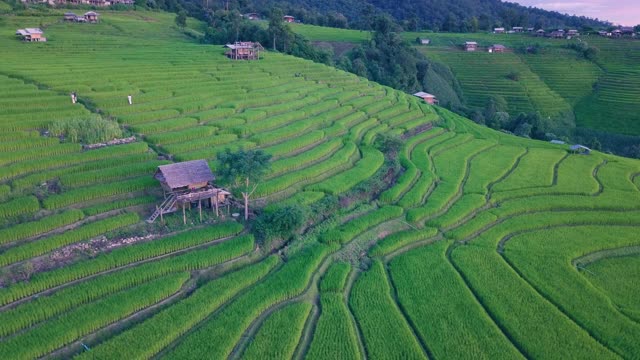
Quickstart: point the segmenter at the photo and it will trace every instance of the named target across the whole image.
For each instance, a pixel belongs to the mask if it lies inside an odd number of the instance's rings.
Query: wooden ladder
[[[160,206],[156,207],[156,209],[152,215],[147,219],[147,223],[152,223],[162,214],[170,213],[171,212],[175,211],[174,206],[175,206],[176,200],[175,196],[172,194],[170,196],[166,198]]]

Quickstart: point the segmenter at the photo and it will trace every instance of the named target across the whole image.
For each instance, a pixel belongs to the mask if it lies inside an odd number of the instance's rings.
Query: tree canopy
[[[234,152],[230,148],[226,148],[225,150],[217,154],[218,166],[216,170],[218,178],[224,182],[232,185],[236,187],[240,186],[249,179],[253,183],[260,181],[268,170],[270,166],[269,160],[271,159],[271,155],[266,153],[261,149],[255,150],[245,150],[241,149]]]

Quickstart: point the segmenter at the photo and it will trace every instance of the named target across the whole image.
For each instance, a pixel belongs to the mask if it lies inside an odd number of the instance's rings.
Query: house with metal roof
[[[16,31],[16,35],[21,37],[22,40],[28,42],[46,42],[47,40],[43,35],[43,31],[39,28],[27,28],[23,29],[19,29]]]
[[[427,103],[430,104],[436,104],[439,102],[438,101],[435,95],[424,92],[421,91],[414,94],[413,95],[422,99]]]

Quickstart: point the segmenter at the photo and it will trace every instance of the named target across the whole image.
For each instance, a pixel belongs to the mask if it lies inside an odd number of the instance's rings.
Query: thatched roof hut
[[[206,187],[208,183],[215,180],[215,178],[206,160],[194,160],[189,161],[159,166],[154,176],[161,184],[165,190],[170,191],[191,190]]]

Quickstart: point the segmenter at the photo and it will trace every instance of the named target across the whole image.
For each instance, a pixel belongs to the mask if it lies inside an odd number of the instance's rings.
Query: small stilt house
[[[228,191],[216,187],[212,184],[215,178],[208,164],[205,160],[195,160],[159,166],[154,176],[160,183],[165,193],[165,200],[147,221],[152,223],[158,217],[162,217],[164,214],[174,212],[181,208],[183,212],[183,220],[186,225],[186,219],[185,208],[191,208],[192,204],[197,203],[201,218],[202,220],[202,205],[210,205],[214,212],[218,215],[220,205],[226,203],[230,194]]]
[[[69,21],[73,22],[76,21],[77,15],[75,13],[71,12],[66,12],[64,15],[64,21]]]
[[[283,20],[288,23],[292,23],[295,22],[295,18],[294,17],[289,15],[285,15],[284,17],[283,15]]]
[[[504,45],[498,44],[494,44],[488,48],[488,52],[491,53],[503,53],[506,51],[506,47]]]
[[[570,146],[570,152],[573,153],[577,154],[588,155],[591,153],[591,149],[585,146],[579,144],[575,144],[575,145]]]
[[[37,28],[26,28],[24,29],[19,29],[16,31],[16,35],[21,37],[22,40],[28,42],[45,42],[48,40],[43,36],[43,32],[41,29]]]
[[[465,51],[476,51],[478,46],[477,42],[472,41],[468,41],[464,43],[464,47]]]
[[[225,47],[231,50],[225,53],[228,58],[235,60],[259,60],[260,55],[260,51],[264,50],[260,43],[256,42],[236,42],[233,44],[227,44]]]
[[[83,15],[87,22],[93,23],[97,23],[99,20],[99,14],[95,12],[91,11],[88,12]]]
[[[413,95],[422,99],[427,103],[430,104],[437,104],[438,102],[435,95],[430,94],[425,92],[418,92],[414,94]]]

